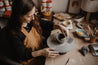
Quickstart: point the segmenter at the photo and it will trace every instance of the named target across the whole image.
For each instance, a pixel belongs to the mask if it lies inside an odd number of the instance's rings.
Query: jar
[[[47,7],[52,7],[52,1],[47,1]]]
[[[10,5],[12,5],[12,0],[9,0]]]
[[[93,35],[90,35],[90,41],[91,43],[95,43],[96,39],[97,38]]]
[[[42,2],[42,6],[45,7],[47,7],[47,3],[46,2]]]
[[[5,11],[4,4],[2,0],[0,0],[0,12],[4,12]]]
[[[11,6],[9,5],[10,6],[6,6],[7,11],[11,11]]]
[[[5,5],[3,3],[2,0],[0,2],[0,8]]]
[[[42,2],[46,2],[48,0],[42,0]]]
[[[8,0],[4,0],[5,5],[8,6],[9,5],[9,1]]]
[[[2,8],[0,8],[0,12],[1,10],[2,12],[6,10],[5,9],[4,7]]]
[[[52,11],[52,7],[47,7],[47,10]]]

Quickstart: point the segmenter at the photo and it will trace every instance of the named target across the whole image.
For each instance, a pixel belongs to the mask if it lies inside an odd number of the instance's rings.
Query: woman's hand
[[[50,48],[46,48],[42,50],[42,55],[46,57],[55,57],[59,55],[59,52],[58,51],[54,51],[54,49]]]
[[[49,57],[53,57],[53,58],[59,55],[59,52],[58,51],[54,51],[54,49],[50,48],[45,48],[43,49],[38,51],[32,52],[33,57],[42,56]]]
[[[68,38],[69,34],[69,30],[67,29],[65,29],[67,28],[62,25],[58,24],[59,25],[54,25],[54,29],[60,29],[61,31],[64,35],[65,36],[67,36]]]

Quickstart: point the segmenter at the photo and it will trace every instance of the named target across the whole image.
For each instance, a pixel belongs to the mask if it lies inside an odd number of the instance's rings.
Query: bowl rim
[[[85,30],[81,29],[76,29],[75,31],[78,36],[80,37],[89,38],[89,36]],[[83,34],[83,36],[78,35],[78,33],[80,30]]]

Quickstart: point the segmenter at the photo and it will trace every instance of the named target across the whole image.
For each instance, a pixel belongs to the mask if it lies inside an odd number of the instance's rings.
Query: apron
[[[31,51],[36,51],[40,49],[41,49],[42,45],[43,47],[41,36],[36,30],[33,26],[30,31],[31,32],[27,32],[25,28],[24,30],[23,26],[21,29],[21,33],[22,31],[23,33],[26,37],[24,41],[24,45],[28,50],[31,49],[33,50]],[[37,58],[32,58],[32,59],[25,61],[20,62],[23,64],[21,65],[44,65],[45,59],[45,57],[35,57]]]

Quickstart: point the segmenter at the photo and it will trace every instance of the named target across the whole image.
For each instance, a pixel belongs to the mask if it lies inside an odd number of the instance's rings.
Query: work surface
[[[91,52],[89,52],[85,55],[87,56],[83,56],[79,51],[83,46],[89,46],[87,45],[92,44],[87,42],[86,42],[79,38],[74,35],[73,32],[76,30],[74,29],[78,29],[77,28],[73,22],[73,28],[70,32],[70,33],[73,37],[75,41],[75,45],[74,49],[67,53],[68,54],[58,56],[55,58],[46,58],[46,60],[45,65],[94,65],[98,65],[98,57],[96,57],[92,56]],[[67,60],[69,62],[67,64],[66,64]],[[97,41],[96,43],[98,43]],[[68,60],[69,58],[69,61]]]

